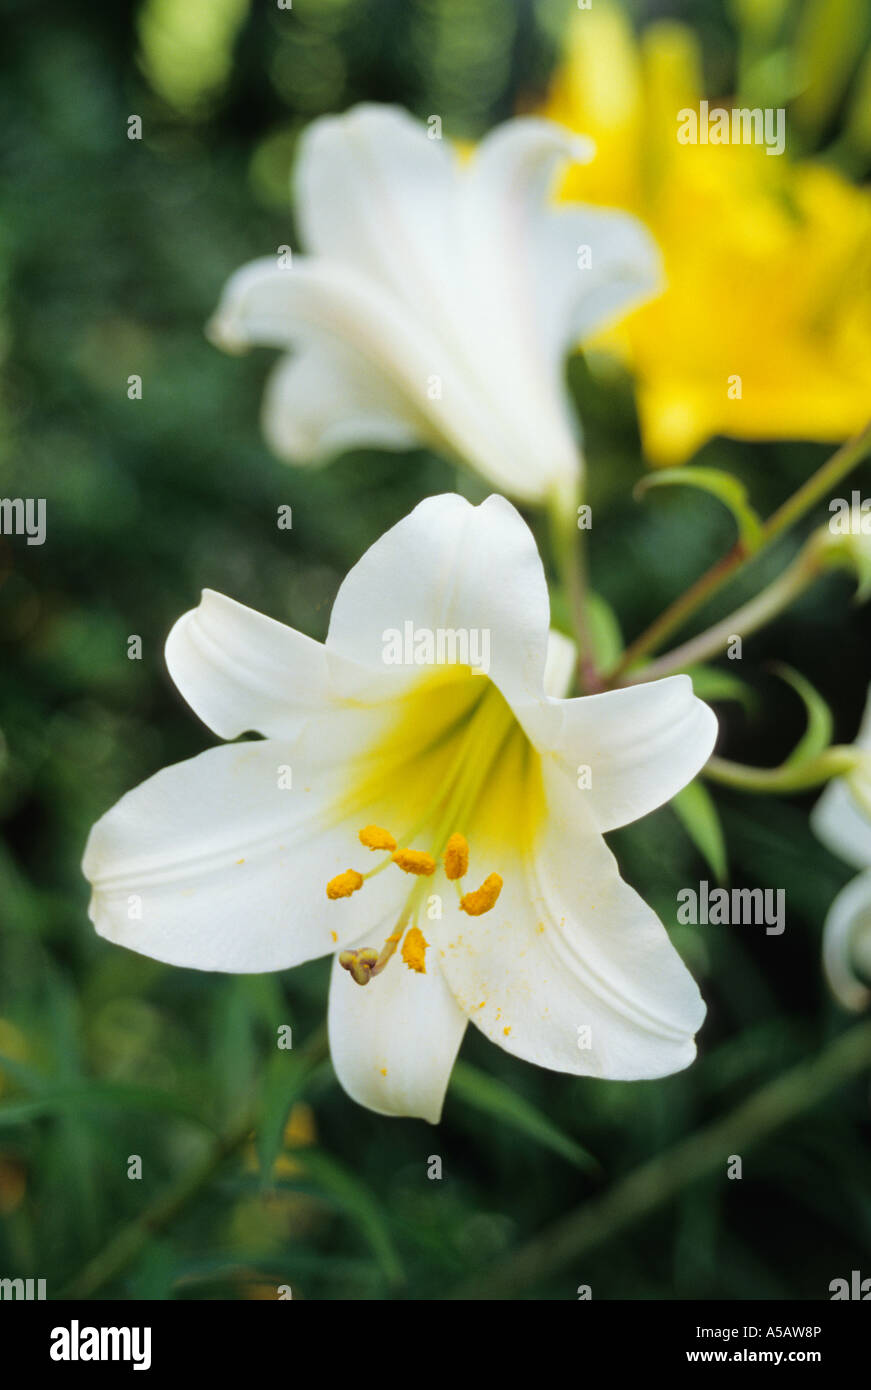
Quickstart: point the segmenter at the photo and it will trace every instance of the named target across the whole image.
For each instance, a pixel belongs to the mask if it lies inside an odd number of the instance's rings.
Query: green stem
[[[832,745],[817,756],[795,764],[787,763],[775,768],[757,768],[714,757],[710,758],[701,773],[709,780],[744,791],[776,795],[811,789],[837,777],[848,775],[868,756],[851,745]]]
[[[849,440],[816,471],[766,522],[763,531],[766,544],[774,540],[836,487],[871,451],[871,420],[861,432]]]
[[[660,647],[664,640],[680,627],[693,612],[716,593],[749,559],[754,558],[828,493],[871,452],[871,421],[861,432],[846,442],[763,524],[760,545],[751,553],[740,541],[663,612],[657,619],[628,646],[616,667],[609,673],[608,686],[619,685],[624,674],[644,656]]]
[[[501,1256],[498,1267],[468,1282],[450,1296],[459,1299],[488,1299],[527,1295],[562,1267],[574,1263],[576,1271],[584,1257],[680,1194],[690,1184],[724,1170],[728,1154],[746,1155],[751,1148],[830,1095],[851,1078],[871,1066],[871,1021],[850,1028],[821,1052],[766,1085],[732,1111],[646,1163],[616,1183],[602,1195],[587,1202],[520,1248],[513,1258]]]
[[[756,596],[731,614],[705,631],[628,676],[630,683],[648,681],[685,669],[689,666],[709,659],[725,649],[734,636],[748,636],[765,625],[791,604],[818,576],[820,569],[806,548],[779,577]]]
[[[584,534],[578,524],[577,505],[568,506],[563,500],[551,499],[548,509],[552,547],[558,573],[568,601],[578,646],[578,682],[582,692],[593,693],[603,689],[603,683],[596,666],[587,611],[588,572]]]

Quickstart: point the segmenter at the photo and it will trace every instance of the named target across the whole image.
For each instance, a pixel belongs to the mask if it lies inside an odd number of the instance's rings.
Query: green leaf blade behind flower
[[[592,1175],[600,1174],[601,1166],[595,1157],[556,1127],[532,1105],[503,1082],[482,1072],[470,1064],[457,1061],[452,1074],[450,1093],[483,1114],[496,1118],[564,1158],[578,1168]]]
[[[594,659],[598,668],[607,671],[616,665],[624,649],[624,645],[618,617],[613,608],[601,594],[591,591],[587,595],[586,612]]]
[[[359,1229],[388,1283],[394,1286],[405,1281],[404,1270],[387,1225],[386,1215],[374,1193],[347,1168],[333,1157],[320,1150],[307,1148],[298,1155],[303,1174],[302,1180],[283,1181],[279,1186],[301,1188],[326,1199],[344,1211]]]
[[[714,667],[699,665],[686,668],[686,673],[691,677],[695,694],[705,702],[733,701],[740,704],[748,715],[756,714],[759,706],[757,695],[749,684],[727,671]]]
[[[688,835],[714,874],[719,884],[724,884],[728,877],[728,861],[725,839],[719,815],[712,797],[703,784],[697,779],[690,783],[672,799],[671,805]]]
[[[158,1088],[126,1082],[90,1081],[86,1083],[35,1091],[30,1097],[0,1102],[0,1129],[16,1127],[37,1119],[70,1115],[82,1119],[94,1112],[107,1109],[159,1113],[186,1119],[210,1132],[212,1127],[199,1110],[183,1098]]]
[[[333,1074],[329,1061],[321,1058],[320,1050],[323,1034],[319,1033],[309,1049],[296,1053],[279,1051],[265,1067],[261,1085],[260,1108],[256,1137],[256,1150],[263,1188],[271,1186],[274,1166],[281,1152],[285,1125],[293,1106],[320,1074]]]
[[[694,466],[664,469],[643,477],[634,488],[634,497],[639,498],[652,487],[679,485],[694,486],[713,495],[731,511],[738,527],[740,541],[747,553],[752,554],[758,549],[762,539],[762,520],[749,502],[745,485],[730,473],[719,469]]]
[[[819,755],[831,744],[834,724],[832,712],[827,703],[811,683],[797,671],[783,663],[777,663],[771,669],[792,687],[804,703],[807,714],[807,726],[806,731],[784,763],[784,767],[797,766]]]

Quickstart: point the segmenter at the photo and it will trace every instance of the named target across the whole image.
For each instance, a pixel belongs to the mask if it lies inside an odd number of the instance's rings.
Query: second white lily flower
[[[827,979],[834,995],[845,1008],[858,1011],[867,1008],[871,1002],[871,695],[870,691],[855,743],[856,749],[865,755],[849,776],[836,779],[825,788],[812,813],[811,824],[819,839],[835,854],[861,871],[836,896],[827,914],[823,937],[823,963]]]
[[[424,442],[477,470],[500,489],[526,502],[574,501],[581,474],[581,453],[564,382],[564,356],[571,348],[651,295],[659,285],[660,265],[655,245],[641,224],[625,213],[551,201],[551,184],[557,163],[591,158],[592,145],[543,119],[514,119],[487,135],[468,161],[399,108],[366,105],[314,122],[303,137],[295,174],[295,213],[308,254],[283,265],[283,257],[267,256],[240,269],[228,283],[209,331],[217,343],[236,352],[257,343],[295,351],[276,368],[266,395],[263,424],[275,451],[297,463],[317,462],[346,447],[372,445],[401,448]]]

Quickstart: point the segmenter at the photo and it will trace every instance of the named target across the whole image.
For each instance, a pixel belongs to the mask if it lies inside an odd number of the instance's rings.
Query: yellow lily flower
[[[653,24],[636,40],[622,10],[603,2],[577,15],[569,35],[567,56],[548,97],[546,115],[595,139],[599,155],[583,170],[573,169],[561,187],[563,197],[629,209],[646,222],[663,251],[667,290],[595,342],[621,355],[635,375],[644,452],[656,466],[682,462],[715,434],[751,440],[783,438],[836,441],[860,429],[867,419],[871,388],[871,196],[823,164],[767,155],[765,144],[679,144],[678,112],[698,108],[704,95],[698,41],[689,29],[672,21]],[[727,99],[711,105],[732,107]]]

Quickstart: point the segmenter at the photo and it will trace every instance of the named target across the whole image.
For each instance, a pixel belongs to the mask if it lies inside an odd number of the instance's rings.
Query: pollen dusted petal
[[[401,952],[402,959],[409,968],[415,972],[425,974],[425,952],[430,943],[427,942],[419,928],[415,926],[408,931],[405,937]]]
[[[426,852],[412,850],[408,848],[395,850],[391,859],[405,872],[417,875],[432,876],[436,868],[436,862],[432,855]]]
[[[500,875],[494,872],[489,875],[478,889],[463,895],[460,901],[460,908],[471,916],[479,916],[488,911],[494,906],[498,899],[503,885],[503,881]]]
[[[331,879],[326,886],[327,897],[332,900],[349,897],[363,886],[363,876],[351,868]]]
[[[444,863],[446,876],[450,880],[455,880],[463,878],[468,870],[469,856],[469,846],[464,836],[458,833],[454,833],[448,839],[444,853]]]
[[[370,823],[358,832],[358,838],[363,845],[371,850],[384,850],[392,852],[397,848],[397,841],[387,830]]]

